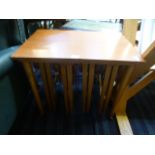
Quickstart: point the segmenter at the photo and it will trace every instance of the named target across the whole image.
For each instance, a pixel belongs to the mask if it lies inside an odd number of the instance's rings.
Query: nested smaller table
[[[39,66],[44,84],[45,91],[48,104],[51,106],[56,104],[54,82],[51,75],[50,64],[58,64],[60,68],[62,83],[63,81],[64,93],[64,98],[67,111],[72,111],[73,105],[73,93],[72,89],[73,79],[73,64],[80,64],[82,67],[82,85],[83,105],[87,112],[90,109],[92,92],[94,79],[95,67],[97,65],[105,65],[104,78],[101,83],[100,109],[106,109],[110,99],[113,89],[115,83],[117,83],[117,75],[120,74],[120,68],[125,65],[126,76],[122,77],[125,81],[119,85],[119,89],[122,89],[125,85],[128,78],[131,73],[133,67],[138,63],[142,63],[144,62],[139,53],[136,47],[133,47],[131,43],[120,33],[114,31],[106,30],[102,32],[95,32],[67,30],[37,30],[12,56],[12,58],[20,61],[23,65],[27,74],[37,104],[41,112],[43,112],[43,109],[40,96],[38,91],[37,84],[33,71],[32,64],[35,63],[39,64]]]

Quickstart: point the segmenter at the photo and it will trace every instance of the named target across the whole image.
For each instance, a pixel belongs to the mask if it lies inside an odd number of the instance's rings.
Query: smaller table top
[[[100,32],[77,31],[71,30],[38,30],[15,52],[12,56],[13,59],[17,59],[28,60],[32,59],[35,60],[42,60],[46,59],[52,62],[58,61],[64,62],[62,61],[73,62],[74,60],[79,61],[85,61],[100,62],[104,61],[121,62],[131,63],[144,62],[137,48],[132,45],[121,33],[111,30],[107,30]]]

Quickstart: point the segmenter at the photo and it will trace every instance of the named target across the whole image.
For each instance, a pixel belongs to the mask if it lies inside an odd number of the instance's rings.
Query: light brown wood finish
[[[125,73],[123,78],[121,82],[120,81],[119,91],[115,93],[117,93],[115,100],[113,104],[112,115],[116,112],[125,111],[124,109],[124,105],[125,107],[127,106],[123,104],[126,102],[121,102],[121,98],[123,100],[124,95],[123,97],[123,95],[127,92],[125,91],[128,87],[130,78],[134,69],[134,66],[130,66],[132,67],[128,67],[126,70],[126,73]]]
[[[101,75],[100,73],[98,77],[99,83],[100,94],[101,96],[102,90],[102,80]]]
[[[110,30],[106,30],[102,32],[97,32],[66,30],[37,30],[12,56],[12,58],[17,59],[30,59],[34,61],[47,61],[60,63],[77,63],[82,62],[86,63],[87,62],[99,64],[106,63],[124,63],[128,64],[142,62],[143,60],[137,48],[132,46],[132,44],[120,33]]]
[[[87,84],[87,80],[88,72],[87,74],[88,70],[88,65],[87,64],[83,64],[82,67],[82,90],[83,104],[83,111],[85,111],[85,109],[87,101],[87,88],[88,88]]]
[[[128,85],[129,81],[132,81],[130,70],[129,70],[123,78],[121,78],[122,82],[120,86],[118,87],[119,89],[120,90],[116,89],[116,93],[118,90],[119,92],[116,97],[115,104],[119,104],[118,105],[115,111],[116,112],[116,117],[117,121],[120,131],[121,134],[133,134],[128,118],[126,114],[127,95],[128,93],[127,94]],[[134,45],[135,45],[137,29],[138,29],[138,20],[132,19],[126,19],[124,20],[123,29],[123,33],[126,38]],[[121,93],[123,93],[121,97],[118,97],[122,94]],[[120,98],[120,100],[117,99]],[[119,114],[117,114],[118,111]],[[124,89],[124,93],[123,91]],[[120,91],[121,89],[121,92]]]
[[[145,64],[137,65],[132,70],[132,68],[128,70],[128,71],[125,75],[127,76],[122,80],[121,87],[119,87],[119,92],[117,95],[114,106],[113,113],[115,112],[117,114],[122,114],[126,112],[126,107],[127,101],[142,89],[146,86],[153,80],[155,79],[155,73],[154,71],[150,71],[150,67],[155,63],[154,59],[155,55],[155,42],[154,42],[147,48],[148,49],[144,52],[143,57],[146,61],[146,63]],[[122,122],[118,120],[117,119],[120,130],[124,130],[123,129],[119,123],[123,123],[123,120]],[[141,75],[141,78],[136,82],[134,82],[135,79],[136,81],[138,77],[140,77]],[[125,116],[127,121],[127,116],[124,115],[123,117]],[[130,84],[133,83],[132,85]],[[130,128],[129,126],[128,128]]]
[[[67,82],[67,78],[66,65],[62,64],[61,66],[60,64],[61,73],[61,77],[64,89],[64,97],[66,109],[67,112],[70,112],[70,108],[68,98],[68,93]]]
[[[107,88],[109,83],[110,75],[112,68],[112,66],[106,66],[105,75],[103,82],[102,89],[101,90],[101,94],[99,106],[99,112],[102,112],[104,107],[104,102],[106,94]]]
[[[51,104],[49,91],[48,86],[48,81],[47,80],[45,67],[43,63],[40,63],[39,65],[40,67],[41,75],[44,86],[46,98],[47,100],[47,102],[50,108],[51,108]]]
[[[155,63],[154,59],[155,57],[155,42],[154,40],[148,48],[147,48],[145,52],[143,52],[142,57],[146,62],[146,63],[141,64],[137,64],[131,77],[130,82],[131,82],[135,81],[138,77],[144,76],[142,75],[150,70],[150,66],[151,68]]]
[[[108,103],[109,103],[113,88],[115,79],[117,74],[118,70],[119,67],[117,66],[113,66],[112,69],[111,76],[109,82],[107,93],[107,94],[104,106],[104,112],[106,110]]]
[[[146,73],[150,71],[150,67],[154,64],[155,50],[155,42],[153,42],[147,49],[143,54],[143,57],[146,61],[146,63],[142,64],[136,65],[136,67],[130,67],[126,73],[125,72],[125,76],[122,80],[119,89],[119,91],[116,98],[114,106],[113,113],[116,112],[121,111],[125,111],[126,107],[127,106],[123,103],[126,103],[128,99],[134,95],[139,91],[142,89],[154,79],[154,74],[155,73],[151,72],[147,74]],[[133,81],[138,80],[136,79],[140,76],[144,76],[143,77],[131,86],[130,85]]]
[[[68,90],[68,99],[70,110],[71,112],[73,109],[73,90],[72,77],[73,77],[72,72],[72,65],[71,64],[67,64],[67,78],[68,82],[67,80],[68,84],[68,88],[67,86]]]
[[[86,65],[83,69],[83,99],[86,105],[87,112],[90,108],[90,107],[94,77],[94,69],[96,64],[112,65],[113,66],[126,65],[131,66],[131,65],[144,62],[137,48],[132,45],[122,34],[114,31],[108,30],[101,32],[86,32],[82,31],[62,30],[38,30],[19,48],[17,52],[15,52],[12,56],[13,59],[24,61],[28,61],[30,60],[33,62],[53,63],[60,64],[61,76],[64,88],[64,96],[66,108],[67,111],[70,111],[69,99],[68,87],[72,87],[67,82],[73,80],[71,79],[68,80],[66,64],[82,64],[82,66]],[[113,112],[117,112],[119,108],[122,109],[122,102],[124,105],[125,100],[121,98],[121,95],[127,87],[129,77],[131,77],[127,71],[127,76],[123,79],[120,85],[120,90],[117,94]],[[34,88],[35,93],[33,94],[37,97],[37,89],[35,84]],[[87,64],[90,64],[88,72],[86,63]],[[109,88],[109,94],[111,94],[111,90]],[[119,100],[122,100],[120,105]],[[111,87],[113,84],[111,81]],[[114,75],[110,77],[115,77]]]
[[[153,71],[151,71],[149,72],[140,79],[132,86],[129,88],[128,89],[127,99],[129,99],[135,95],[146,86],[154,80],[155,80],[155,72]]]
[[[121,135],[133,135],[133,133],[132,129],[130,125],[130,123],[126,114],[127,113],[120,113],[122,114],[118,113],[118,115],[116,112],[116,117],[118,125],[120,132]]]
[[[127,87],[126,87],[123,92],[119,100],[118,101],[117,105],[118,103],[117,107],[116,105],[115,113],[121,113],[119,114],[124,113],[126,112],[127,100],[127,93],[128,95]],[[115,101],[114,104],[116,103]],[[114,114],[114,113],[113,112],[113,114]]]
[[[119,101],[119,107],[117,107],[116,111],[115,109],[117,122],[120,130],[120,133],[124,135],[125,134],[131,134],[131,135],[133,134],[132,129],[129,122],[128,118],[126,114],[126,107],[128,99],[130,99],[132,97],[142,89],[146,86],[153,80],[155,79],[155,72],[150,71],[149,73],[148,73],[134,84],[133,86],[129,87],[127,87],[125,88],[123,93]]]
[[[52,105],[52,108],[55,109],[56,105],[55,101],[56,102],[55,90],[54,85],[54,80],[51,74],[51,69],[50,64],[46,63],[45,66],[46,73],[47,77],[48,88],[50,96],[50,100]]]
[[[95,64],[91,64],[89,65],[88,78],[88,88],[87,93],[88,91],[87,98],[86,111],[87,113],[90,109],[91,102],[92,92],[94,82],[94,78]]]
[[[25,61],[22,62],[25,70],[27,74],[28,79],[30,83],[32,90],[33,93],[36,101],[36,103],[41,113],[43,113],[44,112],[40,96],[38,90],[36,81],[32,68],[31,64],[28,62],[23,62]]]
[[[136,19],[125,19],[123,25],[123,33],[126,38],[134,45],[135,45],[136,35],[138,27],[138,20]]]
[[[150,70],[155,71],[155,65],[154,65],[150,67]]]

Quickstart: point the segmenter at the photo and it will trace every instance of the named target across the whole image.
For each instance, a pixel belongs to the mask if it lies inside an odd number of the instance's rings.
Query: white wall
[[[142,20],[142,21],[140,33],[138,39],[139,37],[139,49],[142,54],[149,45],[150,45],[153,40],[155,40],[155,20],[153,19],[146,19]]]

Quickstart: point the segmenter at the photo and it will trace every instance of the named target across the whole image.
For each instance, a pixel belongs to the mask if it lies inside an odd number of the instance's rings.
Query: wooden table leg
[[[52,108],[55,108],[56,106],[56,98],[54,86],[54,80],[51,74],[51,69],[50,64],[45,64],[45,68],[47,77],[47,81],[49,89],[50,99],[52,103]]]
[[[48,84],[47,80],[45,67],[43,63],[40,63],[39,65],[40,67],[41,75],[44,86],[46,98],[47,100],[47,102],[50,108],[51,108],[51,104],[49,91]]]
[[[94,78],[95,64],[90,64],[89,68],[88,83],[88,89],[87,92],[88,90],[87,100],[86,111],[87,113],[90,109],[91,102],[92,92],[94,82]]]
[[[66,65],[62,64],[60,67],[61,71],[61,77],[64,88],[64,97],[66,109],[67,113],[68,111],[69,113],[70,109],[68,102],[68,95],[67,91],[68,93],[67,88],[67,76],[66,69]]]
[[[112,69],[111,76],[109,82],[107,93],[105,102],[104,107],[104,112],[105,112],[110,101],[110,99],[112,92],[114,84],[115,79],[117,75],[118,69],[120,67],[116,66],[113,66]]]
[[[133,66],[129,66],[126,70],[126,71],[119,85],[119,88],[118,93],[116,92],[117,93],[116,96],[112,109],[111,116],[113,116],[115,112],[116,116],[116,117],[119,129],[121,134],[125,134],[132,135],[133,133],[130,123],[126,114],[127,97],[127,92],[129,84],[129,81],[134,68]]]
[[[83,64],[82,67],[82,91],[83,105],[83,111],[85,111],[85,108],[87,100],[87,76],[88,72],[87,74],[88,65],[87,64]]]
[[[99,106],[99,113],[101,113],[103,111],[105,98],[107,89],[108,87],[110,77],[111,69],[112,71],[112,66],[107,66],[105,72],[105,74],[102,87],[101,92],[101,94]]]
[[[123,104],[127,103],[125,100],[127,93],[126,95],[126,91],[129,85],[129,81],[134,68],[134,66],[131,66],[127,68],[123,78],[122,79],[119,87],[119,91],[117,92],[116,96],[112,109],[111,115],[114,115],[114,113],[119,112],[120,114],[120,111],[125,111],[126,105]]]
[[[67,64],[67,75],[68,89],[68,98],[70,110],[71,112],[73,109],[73,93],[72,80],[72,65],[71,64]]]
[[[121,135],[133,135],[133,133],[129,120],[127,115],[125,111],[124,113],[119,114],[121,113],[116,113],[116,118],[117,122],[120,132]]]
[[[32,89],[32,91],[34,95],[36,101],[36,105],[37,104],[40,111],[42,114],[44,112],[43,107],[42,105],[40,96],[38,91],[37,84],[34,74],[32,68],[31,64],[28,62],[23,62],[23,65],[27,75],[29,81]]]

